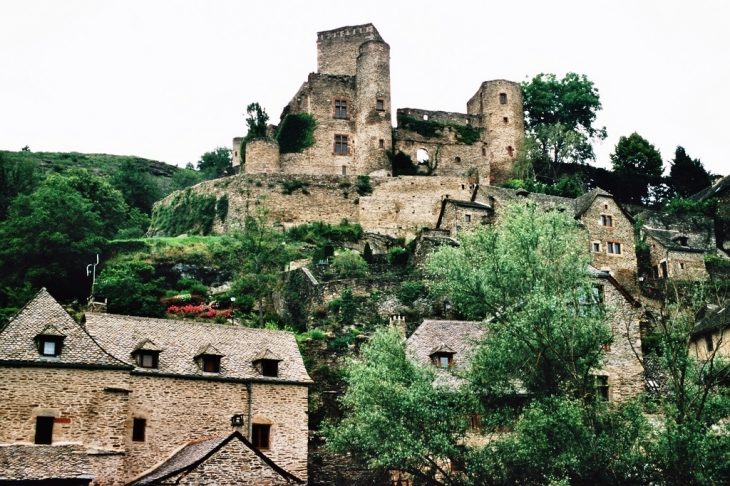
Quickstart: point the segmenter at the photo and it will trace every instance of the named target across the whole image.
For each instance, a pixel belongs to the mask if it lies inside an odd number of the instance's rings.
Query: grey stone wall
[[[246,162],[244,168],[245,173],[280,173],[281,167],[279,149],[279,145],[275,140],[268,138],[257,138],[249,141],[246,145]]]
[[[378,32],[372,24],[366,24],[355,26],[348,26],[317,33],[317,73],[355,75],[356,69],[356,59],[359,53],[359,47],[365,42],[371,40],[382,40]]]

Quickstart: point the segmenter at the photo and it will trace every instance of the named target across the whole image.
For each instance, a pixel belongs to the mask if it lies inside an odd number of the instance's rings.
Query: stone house
[[[663,214],[650,211],[645,211],[636,215],[637,219],[643,222],[640,233],[648,246],[649,254],[649,264],[651,268],[651,278],[671,278],[685,280],[698,280],[708,276],[704,260],[705,255],[712,255],[717,252],[713,219],[705,216]]]
[[[602,368],[594,371],[600,394],[609,401],[619,402],[635,396],[644,390],[640,328],[640,305],[609,273],[590,267],[589,269],[596,280],[596,287],[599,300],[595,305],[605,305],[609,312],[609,324],[613,333],[613,341],[604,345],[604,358]],[[474,343],[479,340],[488,329],[488,323],[468,321],[460,321],[424,320],[407,340],[407,347],[413,358],[421,363],[430,364],[438,368],[437,380],[449,383],[456,383],[450,369],[466,369]]]
[[[237,416],[248,441],[282,469],[305,481],[307,476],[307,393],[310,382],[295,340],[291,333],[233,326],[89,313],[82,324],[76,323],[44,288],[0,332],[0,364],[3,376],[3,406],[0,410],[0,444],[16,444],[33,454],[37,447],[54,448],[63,444],[80,444],[91,467],[94,485],[119,485],[168,458],[174,450],[191,441],[230,432],[232,417]]]
[[[436,230],[445,230],[451,235],[455,235],[460,231],[466,231],[478,225],[487,224],[491,224],[494,220],[494,209],[490,206],[482,202],[463,201],[445,198],[442,202],[442,206],[435,226]]]
[[[713,305],[706,306],[704,317],[698,321],[692,331],[690,350],[691,354],[699,360],[703,361],[715,356],[725,358],[730,358],[730,301],[726,301],[722,307]]]
[[[481,176],[499,182],[510,180],[513,160],[520,155],[524,142],[524,118],[520,83],[502,80],[485,81],[466,105],[466,113],[455,113],[407,108],[397,110],[398,128],[393,130],[390,79],[390,47],[383,39],[373,24],[343,27],[317,33],[317,73],[311,73],[282,112],[280,126],[285,126],[287,115],[310,114],[317,123],[313,133],[314,144],[300,152],[280,153],[279,143],[270,138],[250,140],[245,147],[246,160],[244,165],[239,154],[241,137],[233,138],[234,168],[243,165],[245,174],[272,173],[318,175],[365,175],[390,177],[393,170],[390,154],[401,152],[437,176]]]
[[[637,263],[633,217],[616,202],[611,194],[599,188],[593,190],[574,199],[527,192],[526,190],[516,190],[491,186],[475,185],[471,198],[471,202],[480,202],[492,208],[498,216],[500,207],[509,201],[521,198],[533,201],[544,209],[561,209],[571,211],[575,218],[581,222],[587,232],[587,243],[592,259],[592,265],[598,269],[608,272],[626,289],[635,294],[638,290],[637,285]]]

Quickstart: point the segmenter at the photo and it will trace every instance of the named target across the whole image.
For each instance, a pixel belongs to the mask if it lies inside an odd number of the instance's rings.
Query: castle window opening
[[[347,175],[347,170],[346,166],[343,165],[342,168],[342,175]]]
[[[347,111],[347,100],[337,99],[334,102],[334,118],[339,118],[343,119],[348,118]]]
[[[146,436],[146,419],[140,418],[133,418],[132,437],[132,441],[137,442],[145,442]]]
[[[44,445],[48,445],[52,444],[54,417],[42,416],[36,416],[36,426],[34,442],[35,444]]]
[[[456,163],[460,163],[461,162],[461,158],[457,156],[456,158],[455,156],[455,161]]]
[[[506,93],[500,93],[499,96],[499,100],[500,104],[504,105],[507,101],[507,97]]]
[[[470,125],[470,119],[467,118],[465,121],[466,124],[469,125]]]
[[[427,114],[424,114],[422,118],[424,121],[428,121],[429,117]]]
[[[379,111],[384,111],[384,100],[382,99],[377,99],[376,104],[376,110]]]
[[[684,263],[685,262],[679,262],[679,267],[680,269],[684,269],[685,268]]]
[[[609,391],[608,376],[596,376],[596,389],[598,397],[603,401],[609,401]]]
[[[487,155],[486,152],[486,148],[483,147],[481,150],[482,154],[482,156],[486,156]]]
[[[514,148],[512,146],[508,146],[507,149],[508,155],[511,157],[515,156],[514,155]]]
[[[713,340],[711,335],[706,335],[705,338],[706,349],[709,353],[710,352],[714,350],[714,345]]]
[[[427,150],[423,148],[417,150],[416,156],[418,164],[428,164],[429,158],[429,154]]]
[[[385,149],[384,144],[384,139],[379,139],[379,148],[383,149],[384,147]]]
[[[252,424],[252,434],[251,441],[254,447],[260,450],[266,450],[270,449],[270,425],[266,424]]]
[[[602,226],[607,227],[611,227],[613,226],[612,217],[611,215],[601,215],[600,219],[601,225]]]
[[[503,122],[506,124],[508,124],[508,117],[503,117]]]
[[[348,144],[348,135],[335,135],[335,145],[334,150],[336,155],[349,155]]]
[[[464,221],[467,222],[471,222],[471,215],[467,214],[464,217]]]
[[[593,242],[592,245],[592,251],[595,252],[600,252],[600,243],[598,242]]]

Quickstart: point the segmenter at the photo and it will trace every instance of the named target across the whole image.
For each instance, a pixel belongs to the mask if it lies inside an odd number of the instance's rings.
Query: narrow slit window
[[[506,93],[500,93],[499,96],[499,100],[500,104],[504,105],[507,101],[507,97]]]
[[[379,148],[381,149],[385,148],[384,141],[385,143],[384,139],[379,139]]]
[[[503,117],[503,123],[508,124],[509,120],[508,121],[508,117]]]

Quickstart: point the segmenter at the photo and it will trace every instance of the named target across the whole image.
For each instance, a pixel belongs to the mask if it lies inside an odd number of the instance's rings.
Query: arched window
[[[418,149],[416,155],[418,164],[428,164],[429,160],[429,154],[427,150],[423,148],[419,148],[421,149]]]

